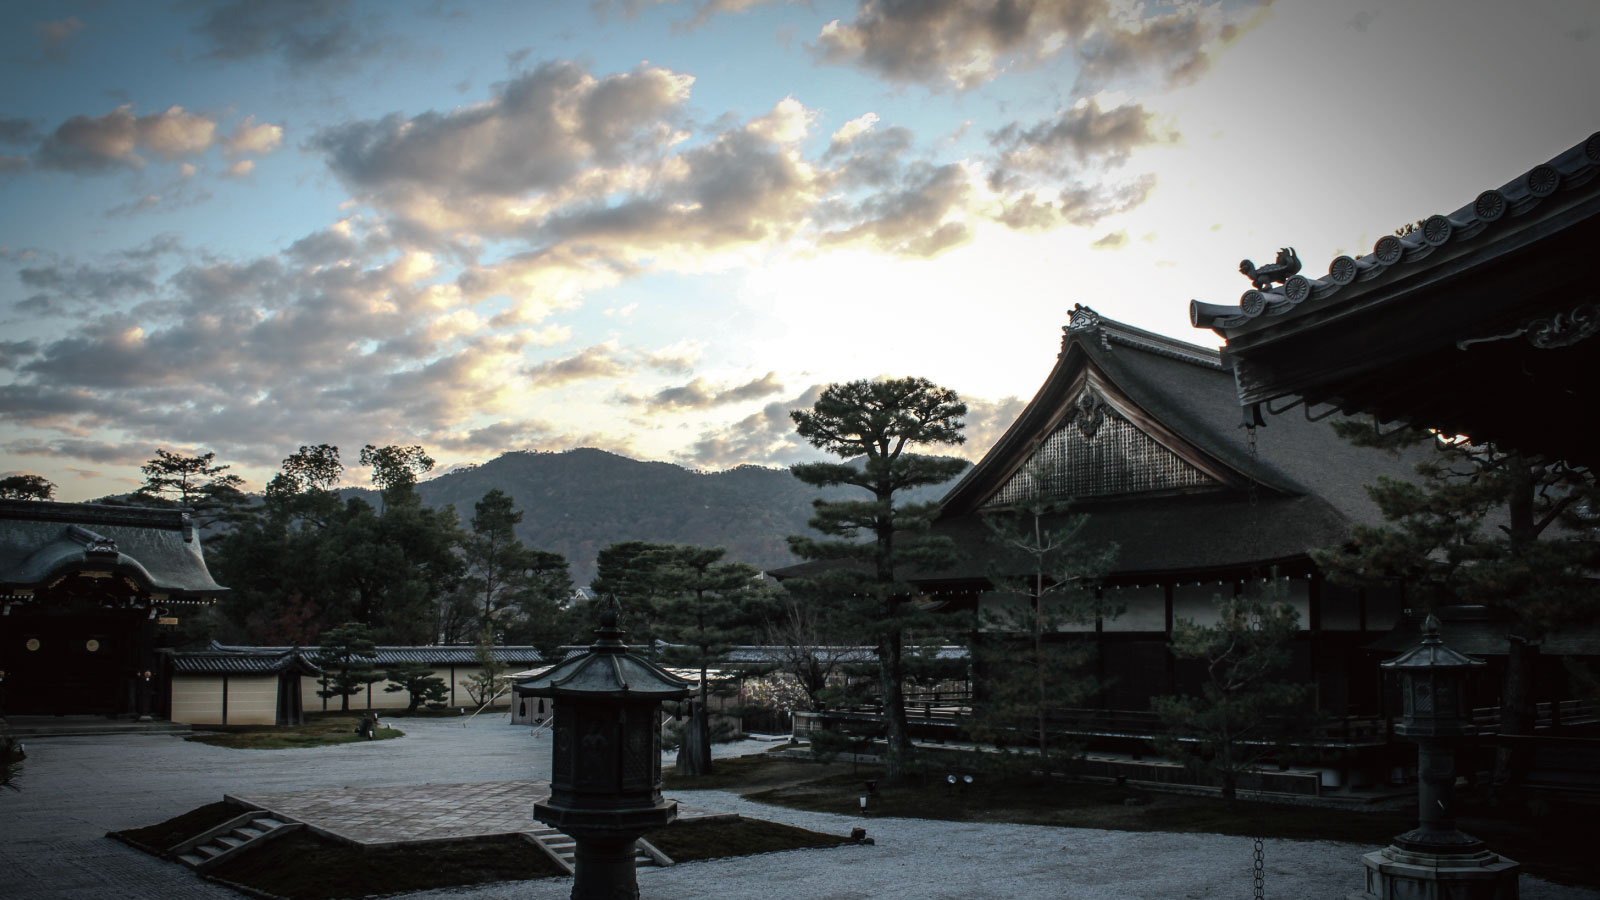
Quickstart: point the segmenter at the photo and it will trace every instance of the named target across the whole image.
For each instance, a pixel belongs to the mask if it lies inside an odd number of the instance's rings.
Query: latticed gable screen
[[[983,506],[988,507],[1006,506],[1038,495],[1053,499],[1102,496],[1171,490],[1214,485],[1218,482],[1172,452],[1087,391],[1066,423],[1041,444],[1029,462],[1016,472]],[[1040,473],[1042,483],[1035,485],[1034,472]]]

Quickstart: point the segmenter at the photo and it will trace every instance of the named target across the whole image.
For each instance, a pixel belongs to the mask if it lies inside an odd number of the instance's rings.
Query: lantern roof
[[[1439,635],[1439,619],[1430,613],[1424,622],[1422,642],[1399,656],[1381,663],[1382,668],[1404,670],[1446,669],[1467,668],[1486,665],[1485,661],[1461,653],[1445,645]]]
[[[596,631],[598,638],[586,653],[567,659],[518,686],[517,693],[524,696],[581,697],[638,700],[679,700],[690,693],[691,681],[678,677],[649,661],[631,654],[621,639],[625,632],[617,626],[617,611],[612,607],[602,611],[600,627]]]

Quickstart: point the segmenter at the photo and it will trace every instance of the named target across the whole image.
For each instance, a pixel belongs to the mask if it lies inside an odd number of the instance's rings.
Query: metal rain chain
[[[1254,840],[1253,876],[1254,900],[1264,900],[1264,845],[1263,838],[1257,836]]]
[[[1264,839],[1257,835],[1253,840],[1253,900],[1264,900]],[[1246,415],[1243,425],[1246,429],[1248,449],[1253,467],[1259,468],[1259,454],[1257,442],[1258,411]],[[1260,516],[1258,483],[1254,473],[1251,473],[1249,483],[1249,502],[1252,533],[1258,535],[1260,531]],[[1259,575],[1258,571],[1252,575]]]

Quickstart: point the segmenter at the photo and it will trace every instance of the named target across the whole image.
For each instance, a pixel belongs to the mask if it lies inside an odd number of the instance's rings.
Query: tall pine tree
[[[892,782],[902,780],[911,746],[904,704],[904,644],[907,630],[919,622],[915,588],[899,579],[910,566],[932,571],[949,564],[955,549],[950,539],[926,535],[938,504],[896,505],[896,496],[911,488],[943,483],[966,468],[963,460],[918,454],[912,448],[963,443],[961,418],[968,410],[955,393],[918,377],[873,381],[861,380],[827,386],[812,409],[790,412],[798,434],[813,445],[848,462],[795,464],[791,472],[803,482],[819,487],[852,486],[864,490],[870,498],[815,502],[810,526],[827,538],[790,536],[790,548],[803,558],[843,562],[823,578],[837,599],[845,605],[863,634],[872,635],[879,661],[879,684],[888,741],[885,778]]]

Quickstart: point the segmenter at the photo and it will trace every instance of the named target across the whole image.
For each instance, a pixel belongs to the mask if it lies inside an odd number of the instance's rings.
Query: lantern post
[[[645,831],[671,823],[676,817],[676,803],[664,800],[660,792],[662,702],[687,697],[690,683],[627,651],[614,605],[603,612],[597,639],[587,652],[560,663],[519,688],[519,694],[554,698],[554,713],[551,794],[546,802],[535,804],[534,818],[574,838],[576,846],[572,900],[636,900],[639,896],[634,859],[634,843]]]
[[[1399,673],[1403,698],[1403,716],[1394,733],[1418,744],[1418,827],[1395,837],[1389,847],[1363,855],[1367,890],[1350,895],[1350,900],[1516,900],[1520,865],[1487,849],[1483,842],[1455,828],[1455,745],[1463,738],[1477,735],[1465,700],[1466,674],[1485,662],[1448,648],[1439,636],[1439,620],[1431,614],[1426,618],[1422,643],[1380,666]]]

